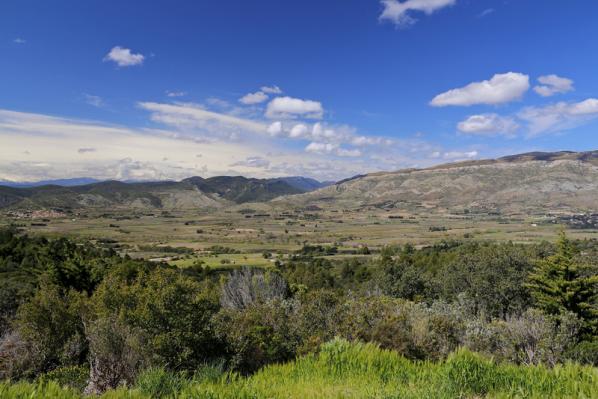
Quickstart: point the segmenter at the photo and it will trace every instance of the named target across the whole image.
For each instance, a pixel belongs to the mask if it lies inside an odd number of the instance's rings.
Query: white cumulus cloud
[[[287,97],[278,97],[269,102],[266,111],[266,117],[273,119],[291,119],[299,117],[311,119],[322,119],[324,110],[321,103],[317,101],[299,99],[286,96]]]
[[[307,126],[303,124],[297,124],[290,129],[289,136],[291,138],[306,138],[308,134],[309,131]]]
[[[269,125],[267,129],[267,134],[268,132],[271,136],[276,137],[282,134],[283,132],[283,127],[282,122],[278,121],[276,121]]]
[[[110,61],[115,62],[118,66],[123,67],[139,65],[143,63],[145,56],[140,53],[134,53],[129,49],[118,46],[114,46],[110,51],[104,58],[104,61]]]
[[[521,98],[529,89],[530,85],[529,80],[529,76],[521,73],[508,72],[503,74],[496,74],[489,80],[471,83],[461,88],[453,89],[438,95],[432,100],[430,104],[437,107],[450,106],[468,106],[476,104],[488,104],[492,105],[510,102]]]
[[[429,15],[438,10],[456,4],[456,0],[407,0],[403,1],[395,0],[381,0],[381,4],[383,5],[383,11],[379,18],[381,20],[388,20],[401,27],[409,26],[416,22],[417,20],[411,16],[412,12],[422,12]]]
[[[538,82],[542,85],[535,86],[534,91],[538,94],[544,97],[548,97],[552,96],[556,94],[565,93],[574,90],[573,85],[573,80],[566,78],[560,77],[554,74],[548,75],[539,77]]]
[[[513,137],[519,128],[518,124],[512,117],[503,117],[493,113],[489,113],[487,114],[473,115],[458,124],[457,129],[463,133],[473,135],[487,136],[502,135],[509,137]]]

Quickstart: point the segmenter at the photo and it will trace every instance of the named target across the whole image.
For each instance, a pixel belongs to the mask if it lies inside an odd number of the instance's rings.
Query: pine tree
[[[529,276],[529,282],[525,285],[530,289],[537,306],[546,313],[556,315],[568,312],[572,312],[583,321],[583,332],[591,334],[598,330],[598,275],[594,273],[584,273],[584,268],[575,261],[575,247],[562,231],[557,244],[558,248],[556,254],[540,261]]]

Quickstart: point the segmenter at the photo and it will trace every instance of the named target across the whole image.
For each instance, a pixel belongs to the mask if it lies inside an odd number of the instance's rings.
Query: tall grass
[[[598,398],[598,369],[574,364],[567,364],[550,369],[542,366],[519,366],[507,364],[497,364],[491,360],[463,349],[452,354],[446,361],[437,363],[408,361],[394,352],[380,349],[374,344],[351,343],[336,339],[323,346],[319,354],[306,356],[290,363],[268,366],[248,378],[232,373],[221,373],[213,370],[209,372],[210,378],[202,377],[203,373],[198,373],[198,377],[188,378],[159,369],[150,370],[141,375],[136,388],[128,390],[122,389],[107,393],[102,398],[118,399],[125,398],[225,399],[290,398],[385,398],[431,398],[435,399],[456,398]],[[0,397],[9,399],[34,398],[81,398],[80,394],[70,388],[61,388],[54,381],[43,384],[0,384]]]

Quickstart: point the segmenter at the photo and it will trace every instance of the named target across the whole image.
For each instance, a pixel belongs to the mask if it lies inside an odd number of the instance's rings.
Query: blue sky
[[[534,150],[590,150],[598,148],[598,23],[598,1],[469,0],[187,1],[53,1],[3,0],[0,11],[0,180],[30,180],[79,176],[125,179],[177,179],[193,175],[241,174],[251,176],[307,175],[321,179],[337,179],[364,172],[425,166],[464,159],[485,158]]]

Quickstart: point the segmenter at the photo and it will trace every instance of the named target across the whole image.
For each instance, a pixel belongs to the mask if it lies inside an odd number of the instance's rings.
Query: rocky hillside
[[[413,169],[394,172],[383,172],[360,176],[342,181],[332,186],[305,194],[275,199],[273,203],[285,206],[301,206],[314,205],[325,208],[354,208],[371,207],[415,211],[509,213],[536,213],[550,211],[598,211],[598,151],[585,152],[528,153],[491,160],[473,161],[441,165],[426,169]]]

